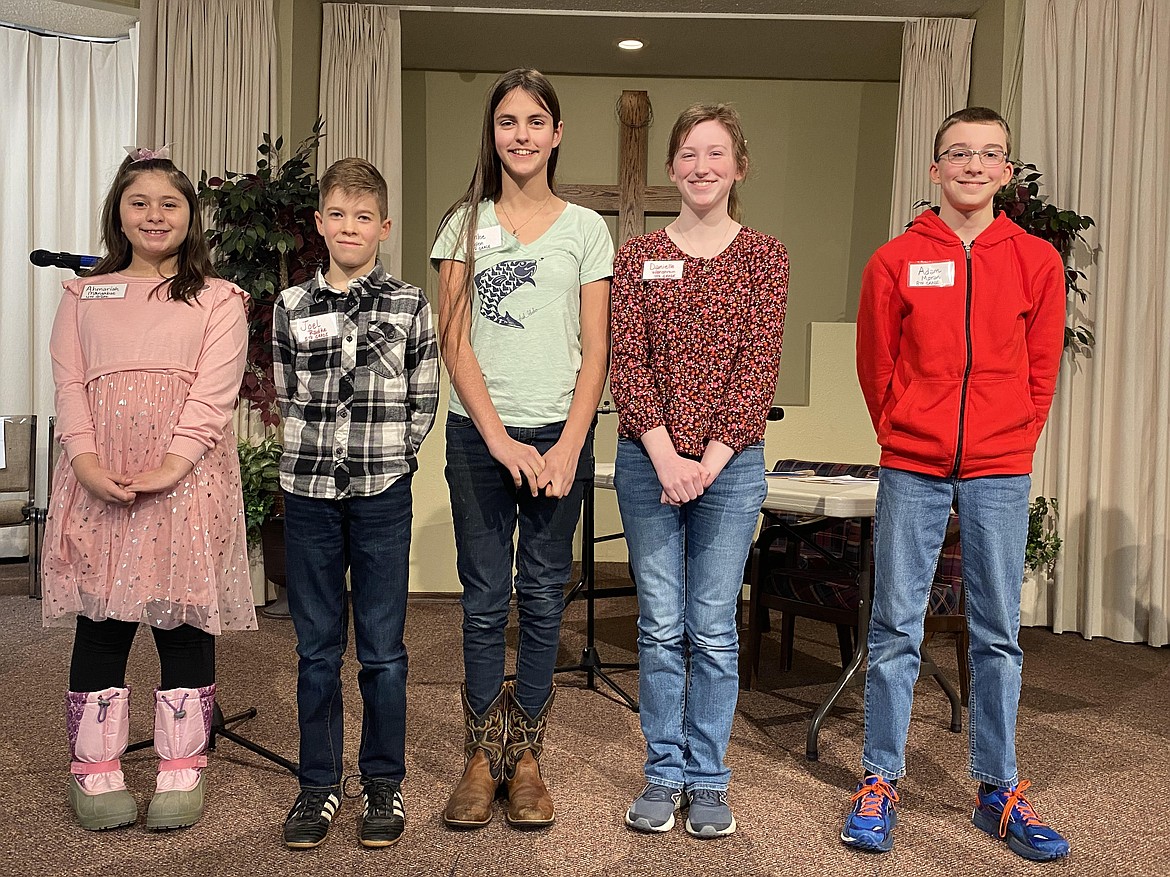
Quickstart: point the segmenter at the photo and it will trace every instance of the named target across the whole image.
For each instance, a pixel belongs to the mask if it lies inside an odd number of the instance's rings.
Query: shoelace
[[[1048,826],[1038,816],[1029,801],[1024,797],[1024,793],[1030,786],[1030,780],[1024,780],[1013,789],[1009,790],[1004,802],[1004,807],[999,830],[1000,837],[1006,837],[1013,810],[1017,811],[1025,826],[1034,828]]]
[[[664,803],[673,801],[678,791],[667,787],[656,784],[649,784],[640,796],[643,800],[654,803]]]
[[[717,790],[705,789],[696,789],[689,793],[690,801],[692,805],[697,802],[701,805],[711,806],[726,805],[726,792]]]
[[[302,793],[296,801],[290,818],[316,817],[320,816],[332,794],[330,791],[312,791]]]
[[[394,808],[395,797],[399,789],[389,782],[372,781],[365,784],[364,791],[369,816],[380,816],[395,815]]]
[[[883,779],[879,778],[874,783],[865,782],[851,797],[852,802],[861,802],[857,810],[857,815],[868,818],[882,818],[883,798],[891,803],[896,803],[900,800],[896,789]]]

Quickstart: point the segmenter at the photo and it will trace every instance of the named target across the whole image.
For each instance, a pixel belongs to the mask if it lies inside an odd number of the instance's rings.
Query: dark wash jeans
[[[358,760],[360,775],[402,781],[405,775],[405,729],[407,658],[403,635],[407,601],[412,512],[412,475],[406,474],[379,495],[338,500],[315,499],[285,492],[288,601],[298,641],[298,718],[300,733],[300,786],[308,790],[339,786],[343,777],[343,723],[341,667],[347,645],[349,604],[352,599],[359,687],[363,702],[363,720]],[[345,571],[351,571],[351,592],[346,591]]]
[[[446,425],[447,463],[445,471],[450,490],[457,550],[457,568],[463,590],[463,646],[467,695],[471,708],[480,716],[498,695],[504,677],[505,635],[513,584],[518,598],[519,629],[515,698],[534,717],[549,698],[558,649],[565,586],[571,577],[574,533],[579,519],[584,486],[593,473],[593,434],[589,432],[580,454],[575,481],[566,498],[532,497],[527,484],[517,491],[509,471],[494,459],[471,419],[450,413]],[[532,445],[543,455],[559,440],[564,422],[534,428],[506,427],[514,440]],[[520,536],[514,549],[517,526]]]

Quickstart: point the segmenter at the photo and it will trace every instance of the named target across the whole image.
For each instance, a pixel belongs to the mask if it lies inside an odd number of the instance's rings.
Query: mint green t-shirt
[[[523,245],[498,222],[493,202],[486,200],[479,204],[470,331],[470,340],[496,410],[505,426],[535,427],[566,420],[582,360],[580,312],[580,286],[612,276],[614,247],[605,222],[596,212],[570,203],[538,240]],[[441,229],[430,255],[436,269],[443,260],[465,261],[461,230],[463,214],[461,210]],[[468,416],[453,389],[449,408],[453,413]]]

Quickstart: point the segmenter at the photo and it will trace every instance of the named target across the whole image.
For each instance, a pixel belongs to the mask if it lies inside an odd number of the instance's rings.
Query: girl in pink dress
[[[56,466],[44,548],[44,625],[76,624],[66,715],[72,762],[68,795],[81,826],[95,831],[134,823],[136,802],[126,788],[119,760],[127,745],[130,690],[125,685],[126,661],[140,621],[149,624],[160,656],[162,688],[154,692],[155,746],[160,758],[156,789],[147,814],[147,829],[169,829],[195,824],[203,811],[203,771],[214,703],[214,636],[226,629],[255,629],[236,443],[230,420],[244,368],[247,344],[246,293],[215,275],[192,183],[167,157],[138,148],[121,165],[102,208],[102,235],[106,253],[88,276],[67,282],[50,339],[56,395],[57,429],[64,451]]]

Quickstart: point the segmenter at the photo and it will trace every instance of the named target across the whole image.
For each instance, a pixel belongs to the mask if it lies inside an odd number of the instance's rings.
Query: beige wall
[[[866,462],[876,461],[876,447],[853,374],[853,325],[855,310],[861,270],[872,251],[885,240],[897,103],[897,84],[743,81],[636,80],[554,76],[566,125],[557,177],[564,182],[616,182],[618,125],[612,109],[623,88],[647,89],[657,118],[650,132],[650,184],[668,185],[663,167],[666,139],[677,112],[694,100],[731,100],[742,114],[754,166],[743,193],[747,223],[782,238],[790,249],[792,273],[779,399],[786,409],[786,420],[768,427],[767,460],[788,456]],[[434,229],[448,206],[465,190],[477,151],[484,96],[495,75],[405,71],[403,78],[404,214],[402,218],[405,280],[426,285],[433,299],[437,279],[426,259]],[[413,590],[457,590],[449,502],[442,473],[444,449],[441,421],[424,446],[415,480],[415,518],[412,582]],[[621,529],[612,492],[601,491],[597,498],[597,533]],[[616,417],[600,418],[596,450],[599,461],[613,461],[616,441]],[[626,556],[623,542],[599,546],[598,559],[619,560]]]
[[[852,320],[856,312],[856,289],[865,260],[885,238],[892,170],[898,87],[893,83],[816,82],[741,80],[710,81],[554,76],[566,126],[557,175],[562,182],[616,183],[618,170],[618,126],[613,108],[623,88],[648,90],[656,119],[650,130],[649,183],[668,186],[664,169],[666,141],[676,114],[693,101],[729,101],[742,116],[754,166],[742,190],[746,223],[785,241],[792,261],[784,362],[776,394],[781,404],[807,400],[807,325],[814,321]],[[496,75],[404,72],[404,175],[415,192],[404,192],[404,275],[411,282],[425,281],[433,294],[435,278],[425,261],[430,238],[445,209],[466,189],[477,151],[484,96]],[[648,228],[660,227],[667,220],[650,220]],[[425,193],[417,192],[419,180],[425,178]],[[420,208],[419,194],[425,194],[425,214]]]

